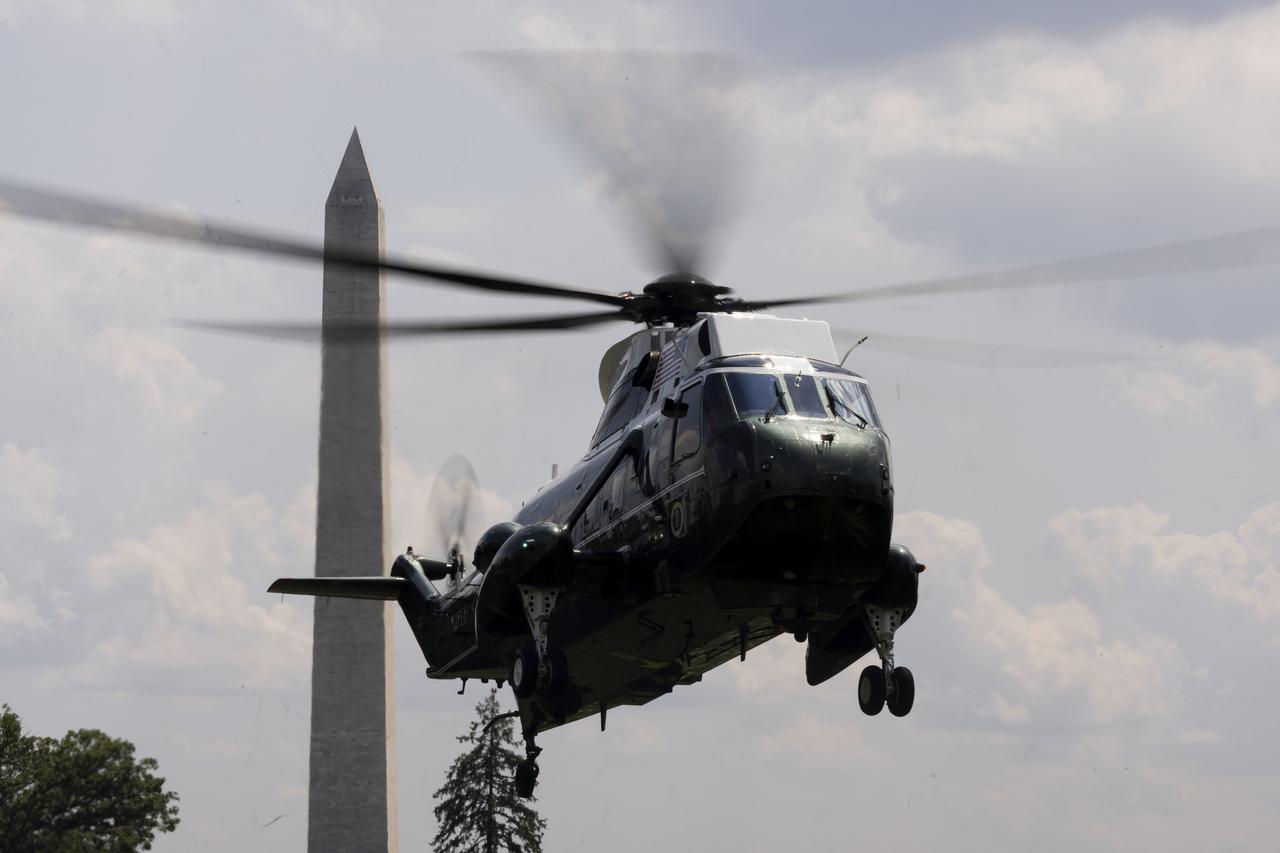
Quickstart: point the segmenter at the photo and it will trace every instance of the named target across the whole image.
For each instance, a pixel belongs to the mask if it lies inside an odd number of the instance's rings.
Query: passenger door
[[[682,389],[679,400],[689,406],[686,415],[674,421],[669,445],[670,477],[673,487],[667,495],[666,508],[669,532],[674,540],[685,538],[703,514],[695,496],[705,495],[705,485],[693,476],[703,467],[702,440],[703,411],[702,400],[703,382],[700,380]]]
[[[701,465],[700,453],[702,442],[702,394],[703,384],[701,380],[682,389],[679,400],[688,406],[687,414],[675,421],[672,429],[671,460],[675,480],[679,480],[682,476],[695,470]]]

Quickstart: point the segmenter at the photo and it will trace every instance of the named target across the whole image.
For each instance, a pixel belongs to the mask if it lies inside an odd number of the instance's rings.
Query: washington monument
[[[389,853],[397,849],[394,756],[394,688],[391,648],[391,616],[388,602],[316,598],[314,616],[308,843],[309,853]],[[318,577],[382,574],[388,564],[385,542],[388,523],[388,486],[382,346],[379,341],[328,343],[322,349],[315,568]],[[357,132],[353,131],[326,204],[325,247],[381,255],[384,242],[382,208],[371,178]],[[381,271],[325,260],[323,277],[323,324],[380,321],[384,313],[385,277]]]

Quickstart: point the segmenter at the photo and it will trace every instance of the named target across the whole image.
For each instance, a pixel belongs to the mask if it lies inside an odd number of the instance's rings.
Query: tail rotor
[[[450,567],[450,576],[455,586],[462,580],[476,536],[474,528],[478,518],[477,510],[479,487],[474,468],[466,458],[460,455],[453,455],[446,460],[438,471],[427,502],[425,529],[435,534],[436,541]]]

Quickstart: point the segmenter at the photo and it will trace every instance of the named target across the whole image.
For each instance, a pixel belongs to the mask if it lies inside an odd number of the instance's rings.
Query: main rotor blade
[[[1034,369],[1115,364],[1142,360],[1142,355],[1093,351],[985,341],[940,338],[839,329],[833,328],[831,334],[845,349],[838,350],[846,359],[851,352],[863,352],[859,347],[865,346],[867,351],[883,351],[914,358],[918,358],[958,365],[976,366],[997,369]],[[856,342],[850,347],[847,342]]]
[[[1280,264],[1280,226],[1271,226],[1206,238],[1057,262],[982,273],[906,282],[849,292],[789,299],[743,301],[737,310],[757,310],[798,305],[879,300],[889,298],[960,293],[1054,285],[1069,285],[1245,268]]]
[[[397,321],[364,323],[354,322],[321,324],[312,322],[282,323],[266,323],[233,321],[219,322],[195,321],[182,324],[188,328],[261,337],[319,343],[354,343],[373,342],[383,339],[473,333],[493,333],[576,329],[629,318],[618,311],[550,316],[533,318],[487,319],[439,322]]]
[[[488,52],[476,54],[485,66],[500,72],[507,93],[514,88],[531,94],[534,114],[551,116],[568,138],[603,170],[610,191],[625,203],[644,231],[660,272],[701,273],[714,236],[724,223],[745,134],[734,130],[732,119],[733,90],[740,80],[739,67],[727,56],[710,52],[580,50],[536,52]]]
[[[420,263],[394,258],[377,258],[366,252],[319,244],[254,230],[214,225],[195,217],[155,212],[112,201],[98,200],[34,187],[0,179],[0,211],[36,220],[116,231],[192,243],[218,246],[255,253],[315,261],[334,261],[361,267],[377,268],[477,290],[526,295],[560,297],[620,306],[627,300],[619,295]]]

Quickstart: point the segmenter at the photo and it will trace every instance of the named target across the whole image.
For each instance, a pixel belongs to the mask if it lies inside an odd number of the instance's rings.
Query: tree
[[[157,832],[172,832],[178,824],[178,794],[164,790],[164,779],[153,775],[159,766],[153,758],[134,759],[134,744],[93,729],[70,730],[62,739],[23,735],[20,717],[5,704],[0,715],[0,849],[8,853],[65,853],[88,850],[121,853],[150,849]]]
[[[432,844],[436,853],[541,853],[542,836],[546,823],[527,801],[517,796],[513,781],[514,770],[523,758],[517,748],[511,721],[503,718],[489,725],[501,712],[495,690],[476,706],[478,720],[470,723],[468,734],[458,737],[458,742],[472,745],[452,763],[443,786],[432,795],[440,803],[433,809],[439,828]]]

